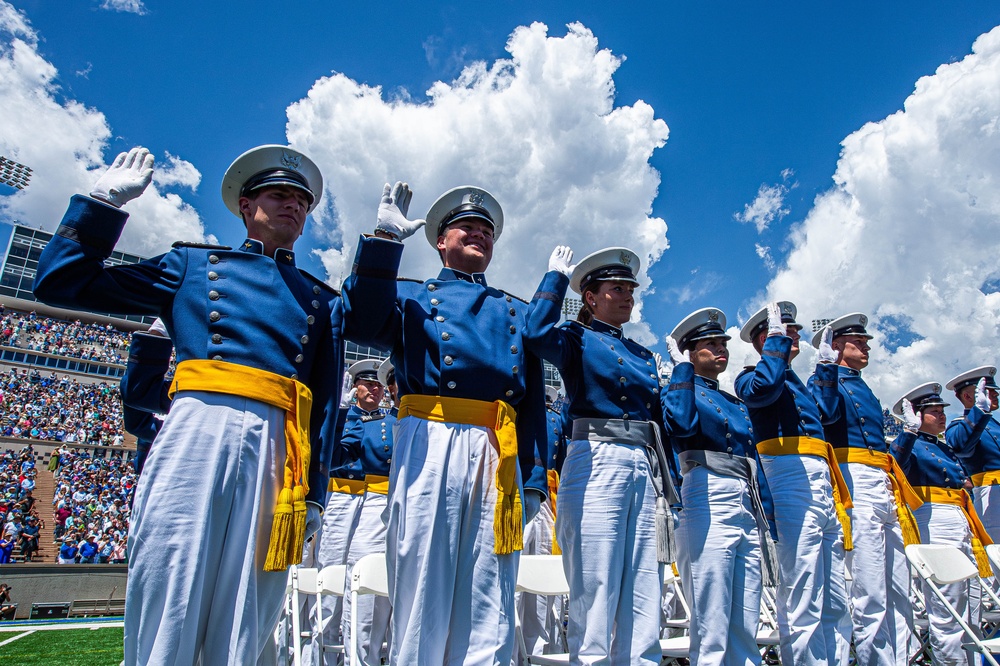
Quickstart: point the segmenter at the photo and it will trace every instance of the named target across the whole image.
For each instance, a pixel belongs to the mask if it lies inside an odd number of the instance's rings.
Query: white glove
[[[351,392],[353,385],[349,371],[345,370],[342,382],[340,407],[345,408],[350,406]]]
[[[570,278],[575,266],[571,264],[573,257],[573,250],[568,246],[556,246],[549,259],[548,270],[558,272]]]
[[[903,399],[902,404],[902,413],[904,426],[907,430],[914,431],[920,430],[921,422],[921,418],[915,414],[910,401],[906,399]]]
[[[356,387],[352,387],[346,395],[345,402],[345,406],[349,407],[356,399],[357,389]]]
[[[777,302],[768,303],[767,310],[768,331],[767,335],[768,337],[780,335],[786,335],[787,331],[787,326],[782,320],[780,310]]]
[[[306,501],[307,510],[306,519],[305,539],[308,540],[313,537],[322,525],[322,508],[318,503]]]
[[[679,347],[676,341],[673,337],[668,335],[666,338],[666,344],[671,360],[675,366],[681,363],[690,362],[690,353],[687,351],[682,352]]]
[[[402,240],[409,237],[426,224],[425,219],[411,220],[405,218],[412,195],[407,184],[398,181],[392,186],[385,184],[377,216],[376,232],[381,231],[391,235],[397,240]]]
[[[146,332],[146,333],[152,335],[169,338],[169,335],[161,319],[157,317]]]
[[[975,393],[975,406],[985,413],[989,413],[991,410],[991,401],[985,389],[986,379],[981,377],[977,385]]]
[[[821,364],[830,363],[836,363],[838,359],[838,352],[832,348],[832,341],[833,335],[831,326],[824,327],[818,351],[818,357],[817,362]]]
[[[539,513],[541,504],[543,498],[542,494],[535,490],[529,489],[525,489],[524,494],[524,500],[525,522],[528,523]]]
[[[119,208],[129,201],[141,195],[152,179],[154,159],[147,149],[140,147],[135,147],[126,153],[120,153],[111,166],[99,179],[91,192],[90,196]]]
[[[672,372],[672,365],[663,361],[662,357],[659,353],[653,352],[653,358],[657,371],[658,377],[665,380],[669,378]]]

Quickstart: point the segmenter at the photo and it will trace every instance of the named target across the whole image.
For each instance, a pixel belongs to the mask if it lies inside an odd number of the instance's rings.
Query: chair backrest
[[[318,569],[309,567],[298,567],[297,571],[298,585],[298,590],[300,594],[314,595],[318,593],[318,587],[317,583]]]
[[[318,575],[317,585],[319,593],[325,595],[344,596],[346,584],[346,565],[329,565],[321,570]]]
[[[996,574],[1000,575],[1000,544],[992,544],[987,546],[986,547],[986,552],[991,565]]]
[[[561,555],[521,555],[519,560],[516,591],[545,596],[569,595],[569,586],[564,572]]]
[[[965,580],[978,575],[978,570],[976,566],[964,553],[954,546],[935,544],[912,544],[905,547],[907,558],[922,577],[931,580],[939,585],[953,583]]]
[[[380,596],[388,596],[387,570],[384,553],[375,553],[364,556],[353,564],[351,592],[359,594],[372,594]]]

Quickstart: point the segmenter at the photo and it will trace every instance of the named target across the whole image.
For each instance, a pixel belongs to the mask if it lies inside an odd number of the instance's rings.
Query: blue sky
[[[910,307],[927,289],[907,294],[902,285],[968,283],[968,277],[950,270],[924,275],[904,266],[872,283],[852,267],[851,254],[898,234],[929,205],[874,211],[887,201],[912,202],[928,191],[915,176],[913,193],[897,192],[899,162],[960,171],[966,180],[994,183],[1000,166],[979,121],[959,137],[942,134],[935,153],[914,149],[922,132],[906,129],[907,150],[873,149],[871,144],[897,121],[905,127],[951,127],[947,116],[901,114],[919,79],[970,57],[975,40],[1000,23],[1000,5],[994,2],[772,3],[370,3],[206,3],[117,0],[56,3],[37,0],[0,6],[0,56],[16,71],[33,71],[0,94],[25,114],[0,131],[0,153],[28,163],[40,174],[58,172],[57,160],[79,162],[72,177],[34,179],[35,199],[0,186],[0,217],[53,229],[65,200],[120,151],[141,143],[155,152],[165,179],[133,215],[134,235],[122,240],[138,251],[164,250],[170,240],[208,234],[229,245],[241,241],[240,224],[224,209],[218,194],[223,172],[234,157],[254,144],[291,142],[317,152],[328,181],[327,208],[300,243],[300,263],[319,275],[342,272],[358,231],[371,226],[383,179],[402,178],[415,184],[414,212],[420,216],[439,191],[467,178],[507,196],[518,230],[491,272],[491,280],[528,297],[554,244],[570,243],[580,257],[605,245],[624,244],[655,260],[634,335],[663,352],[662,336],[690,311],[710,305],[721,307],[737,326],[769,296],[795,299],[806,319],[863,310],[887,322],[877,339],[890,363],[870,371],[885,403],[919,381],[947,379],[967,367],[996,362],[996,287],[937,295],[945,303],[910,317]],[[545,64],[522,100],[454,83],[469,66],[512,59],[505,47],[523,26],[513,81],[527,81],[532,62]],[[524,133],[545,169],[528,173],[508,165],[513,153],[461,147],[481,136],[501,143]],[[943,188],[932,204],[962,191],[977,200],[968,228],[997,230],[1000,208],[984,185]],[[487,109],[488,123],[440,117],[449,106],[425,94],[438,81],[452,94],[473,90],[458,109]],[[822,233],[837,223],[836,204],[856,213],[864,230],[852,246]],[[607,117],[609,103],[626,117],[609,133],[586,117],[567,122],[567,151],[559,152],[561,113]],[[953,78],[988,91],[998,67],[983,56]],[[950,314],[946,303],[968,296],[962,316],[978,320],[942,337],[935,322]],[[409,240],[410,273],[425,278],[431,269],[430,249]],[[986,283],[1000,275],[995,249],[976,257],[974,271]],[[600,80],[559,72],[598,68],[604,52],[621,60]],[[577,47],[541,57],[576,22]],[[380,101],[361,106],[350,85],[380,87]],[[891,177],[865,189],[865,173],[884,161]],[[31,113],[32,85],[57,108]],[[961,113],[969,102],[944,98],[926,106]],[[45,151],[32,146],[34,117],[43,118]],[[551,131],[530,127],[531,119],[554,113]],[[518,101],[540,96],[548,100],[518,115]],[[859,143],[856,160],[841,159],[842,143]],[[992,93],[984,95],[982,119],[997,114]],[[814,272],[828,255],[841,258],[817,279]],[[14,41],[24,42],[34,61],[24,65]],[[339,93],[316,84],[336,72]],[[957,336],[973,328],[976,338],[956,349]],[[932,231],[954,222],[938,218],[926,220]],[[735,219],[757,200],[757,217]],[[302,116],[289,121],[289,106],[297,104]],[[923,244],[937,250],[947,236]],[[610,81],[615,95],[600,97]],[[548,31],[527,29],[539,21]]]

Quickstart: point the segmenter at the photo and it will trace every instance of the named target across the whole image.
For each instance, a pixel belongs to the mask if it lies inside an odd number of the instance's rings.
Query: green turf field
[[[4,645],[0,646],[0,664],[24,666],[118,666],[123,658],[123,627],[108,627],[96,629],[74,629],[39,631]],[[0,644],[26,631],[0,631]]]

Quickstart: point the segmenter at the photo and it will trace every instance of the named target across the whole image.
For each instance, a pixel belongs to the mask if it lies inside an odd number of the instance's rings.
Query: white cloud
[[[130,13],[141,15],[147,14],[147,10],[142,0],[102,0],[101,8],[114,11]]]
[[[0,124],[0,154],[30,166],[34,170],[28,188],[7,196],[0,196],[0,213],[22,224],[54,230],[59,223],[71,194],[88,192],[106,167],[104,156],[111,133],[107,120],[101,112],[72,99],[65,98],[60,90],[57,69],[39,54],[37,35],[22,13],[0,0],[0,108],[4,108],[4,122]],[[165,251],[175,239],[198,241],[205,239],[203,225],[196,211],[174,194],[161,194],[154,183],[140,198],[125,206],[131,216],[118,248],[147,255]],[[166,171],[157,174],[157,182],[194,188],[201,177],[190,163],[168,157]]]
[[[790,190],[795,188],[796,184],[788,184],[789,179],[794,175],[794,171],[790,169],[784,169],[781,173],[784,182],[773,185],[762,184],[753,202],[745,205],[743,212],[734,214],[734,218],[741,223],[753,223],[758,233],[762,233],[768,229],[772,222],[779,221],[789,214],[790,210],[785,204],[785,197]]]
[[[792,234],[792,250],[765,292],[767,297],[795,301],[804,320],[862,311],[872,315],[875,336],[872,363],[865,375],[884,404],[891,404],[907,389],[923,381],[946,381],[960,371],[983,364],[996,364],[1000,323],[1000,297],[994,277],[1000,272],[1000,27],[998,27],[976,39],[972,53],[960,61],[941,65],[934,74],[920,79],[900,111],[876,123],[869,123],[845,139],[831,190],[819,196],[803,223]]]
[[[306,97],[288,108],[288,141],[317,159],[326,179],[327,194],[316,217],[331,248],[321,254],[332,281],[338,283],[349,271],[359,233],[372,230],[383,182],[406,179],[415,191],[410,217],[422,217],[436,196],[460,184],[479,184],[496,195],[504,207],[506,223],[488,274],[491,283],[530,298],[547,267],[547,258],[555,244],[572,244],[578,258],[607,246],[630,245],[642,257],[642,283],[648,284],[646,272],[668,247],[665,221],[650,215],[661,177],[647,162],[653,151],[667,141],[668,127],[645,102],[615,107],[613,75],[624,59],[598,48],[597,38],[581,24],[571,24],[565,38],[549,37],[543,23],[515,29],[507,44],[510,59],[468,64],[455,81],[434,83],[425,103],[415,103],[402,96],[386,101],[380,88],[360,84],[337,72],[316,82]],[[440,261],[421,235],[408,240],[401,274],[424,278],[438,273]],[[647,325],[637,324],[629,332],[648,341],[655,340]],[[633,316],[639,322],[641,305]]]
[[[201,174],[191,163],[166,152],[167,165],[157,165],[154,172],[154,182],[163,187],[176,186],[185,187],[195,192],[201,180]]]
[[[773,271],[776,267],[776,264],[773,258],[770,247],[759,243],[755,243],[755,251],[757,255],[763,262],[765,266],[769,271]]]

